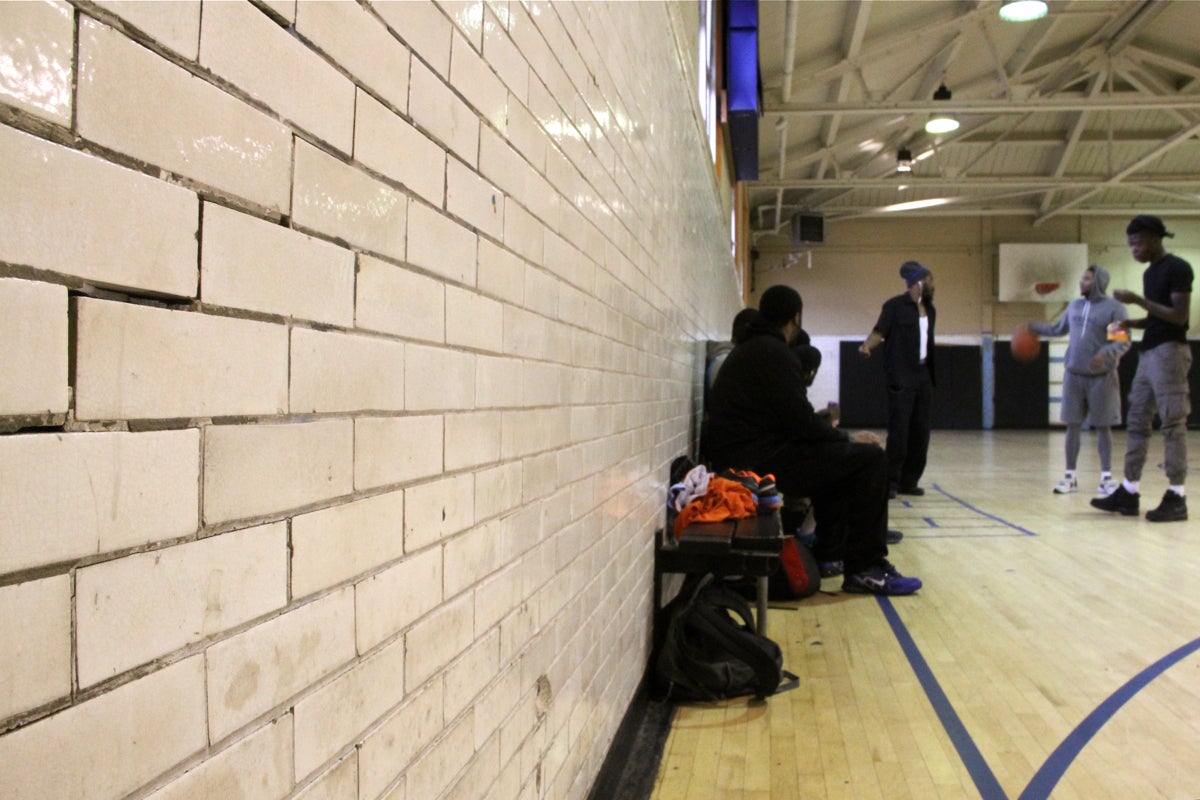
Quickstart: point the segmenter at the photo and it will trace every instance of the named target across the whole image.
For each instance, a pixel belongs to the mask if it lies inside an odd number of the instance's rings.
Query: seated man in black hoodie
[[[865,431],[852,434],[834,427],[817,415],[807,398],[805,377],[800,364],[789,349],[789,343],[802,328],[802,298],[792,287],[776,285],[766,290],[759,301],[759,316],[744,340],[726,358],[712,388],[703,451],[717,470],[732,468],[750,470],[761,475],[773,474],[780,491],[811,498],[824,535],[845,560],[843,590],[888,595],[909,595],[922,587],[920,579],[902,576],[887,560],[888,464],[878,436]]]

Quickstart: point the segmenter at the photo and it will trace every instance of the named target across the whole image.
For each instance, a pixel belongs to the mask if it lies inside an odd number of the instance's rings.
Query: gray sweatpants
[[[1165,446],[1164,469],[1171,485],[1183,485],[1187,475],[1186,424],[1191,408],[1189,395],[1188,374],[1192,361],[1190,347],[1188,343],[1168,342],[1139,353],[1139,363],[1128,395],[1127,434],[1127,449],[1125,459],[1125,477],[1133,482],[1140,480],[1145,461],[1155,413],[1159,413]]]

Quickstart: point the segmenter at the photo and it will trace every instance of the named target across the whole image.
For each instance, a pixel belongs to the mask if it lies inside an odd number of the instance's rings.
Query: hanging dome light
[[[913,160],[911,151],[905,147],[901,147],[898,151],[897,156],[897,172],[902,173],[911,173]]]
[[[1042,18],[1047,14],[1048,8],[1047,3],[1042,0],[1013,0],[1003,4],[999,10],[999,15],[1003,20],[1013,22],[1021,22],[1030,21]]]
[[[936,112],[930,116],[925,126],[926,133],[939,134],[955,131],[959,126],[959,121],[947,112]],[[933,99],[937,101],[950,101],[952,92],[942,83],[934,94]]]

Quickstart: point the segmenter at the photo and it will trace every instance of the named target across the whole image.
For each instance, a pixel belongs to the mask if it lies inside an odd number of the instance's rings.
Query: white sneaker
[[[1099,495],[1111,495],[1120,485],[1121,483],[1111,478],[1105,478],[1100,481],[1097,493]]]
[[[1075,477],[1065,476],[1055,486],[1053,490],[1054,494],[1064,494],[1076,492],[1078,488],[1078,482]]]

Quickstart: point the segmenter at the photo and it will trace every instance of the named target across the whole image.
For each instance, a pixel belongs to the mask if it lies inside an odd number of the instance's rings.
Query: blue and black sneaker
[[[902,576],[890,562],[883,560],[874,568],[844,577],[842,591],[849,592],[893,596],[910,595],[923,587],[919,578]]]

